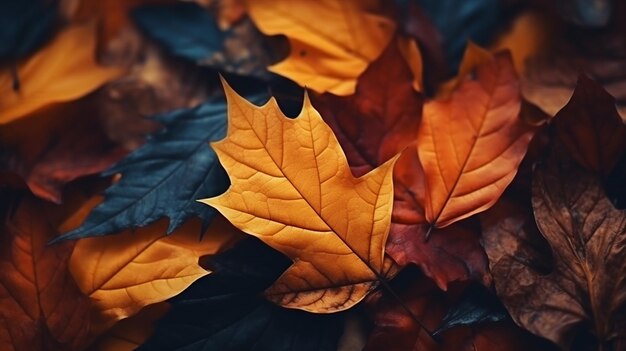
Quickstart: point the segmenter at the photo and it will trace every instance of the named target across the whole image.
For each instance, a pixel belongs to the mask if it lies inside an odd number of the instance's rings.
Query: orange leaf
[[[518,79],[509,55],[499,54],[476,68],[476,80],[464,80],[448,99],[437,100],[426,103],[419,133],[417,150],[424,169],[426,180],[425,208],[426,220],[434,227],[444,227],[488,208],[493,205],[514,177],[533,134],[533,128],[525,124],[519,117],[521,101]]]
[[[78,350],[83,348],[88,341],[90,330],[90,300],[81,293],[67,270],[68,263],[74,243],[66,242],[59,245],[47,246],[46,243],[57,235],[55,227],[45,215],[51,208],[32,198],[26,198],[21,201],[14,214],[3,223],[2,234],[3,241],[0,256],[0,350]]]
[[[247,3],[250,16],[261,31],[268,35],[286,35],[291,45],[290,55],[283,61],[270,67],[271,71],[286,77],[317,92],[330,92],[337,95],[350,95],[355,91],[357,77],[366,69],[368,65],[380,55],[391,39],[395,28],[394,21],[375,13],[380,12],[381,4],[375,0],[320,0],[316,1],[296,0],[248,0]]]
[[[117,68],[99,66],[95,60],[95,26],[91,25],[69,26],[57,35],[55,39],[45,47],[18,65],[17,70],[20,81],[20,88],[17,92],[13,90],[13,76],[9,68],[0,71],[0,124],[8,123],[50,104],[78,99],[96,89],[103,84],[121,74],[121,70]]]
[[[134,315],[144,306],[160,302],[176,295],[185,289],[196,280],[210,273],[197,264],[199,257],[216,253],[236,240],[239,232],[222,219],[216,218],[200,241],[201,225],[200,221],[188,221],[170,236],[166,236],[167,221],[160,221],[149,226],[115,235],[82,239],[77,242],[69,264],[69,268],[82,292],[91,297],[97,309],[101,311],[104,317],[102,330],[111,325],[114,321]],[[63,225],[64,229],[77,225],[100,199],[94,197]]]
[[[232,181],[229,190],[220,196],[201,201],[216,208],[237,227],[287,255],[294,262],[265,293],[269,299],[283,306],[321,313],[327,313],[348,309],[364,298],[384,274],[384,246],[388,236],[393,199],[392,169],[397,156],[358,179],[352,175],[345,156],[329,126],[325,124],[306,96],[301,113],[295,120],[283,117],[274,98],[262,107],[255,106],[236,94],[228,85],[224,84],[228,101],[229,121],[227,138],[212,145]]]

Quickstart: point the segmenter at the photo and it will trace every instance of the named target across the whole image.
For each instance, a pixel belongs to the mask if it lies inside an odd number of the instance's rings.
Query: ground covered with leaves
[[[626,5],[623,1],[387,0],[21,0],[0,3],[0,351],[244,350],[553,351],[626,351],[626,62]]]

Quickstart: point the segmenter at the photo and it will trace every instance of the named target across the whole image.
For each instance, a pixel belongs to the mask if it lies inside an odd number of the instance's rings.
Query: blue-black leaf
[[[211,269],[215,272],[199,280],[180,295],[172,299],[172,309],[160,322],[152,337],[141,346],[138,350],[238,351],[242,350],[259,351],[269,350],[276,351],[313,351],[336,350],[338,340],[343,330],[343,314],[320,315],[282,308],[265,301],[259,293],[269,286],[292,262],[257,239],[249,238],[232,249],[214,258]]]
[[[33,52],[41,46],[46,40],[50,38],[58,18],[58,0],[4,0],[0,2],[0,60],[17,60]]]
[[[191,109],[182,109],[157,116],[153,119],[163,124],[164,128],[148,138],[146,143],[103,174],[106,176],[121,173],[121,180],[106,190],[106,200],[94,209],[80,227],[64,235],[57,240],[73,239],[110,234],[128,228],[145,226],[163,217],[169,217],[168,235],[191,216],[199,216],[206,225],[212,218],[215,212],[210,207],[195,202],[199,199],[218,195],[225,191],[228,185],[228,179],[209,143],[223,138],[226,132],[227,116],[225,99],[221,96]],[[256,103],[264,102],[265,97],[254,96],[249,99]]]
[[[208,13],[204,8],[194,3],[183,3],[179,2],[174,4],[146,5],[133,10],[132,15],[135,22],[144,33],[161,45],[171,54],[192,61],[198,65],[208,67],[225,72],[246,76],[253,76],[264,79],[270,77],[270,73],[265,69],[268,65],[279,58],[280,54],[273,51],[280,51],[280,47],[272,48],[267,47],[263,36],[249,19],[243,19],[224,32],[219,28],[215,18]]]

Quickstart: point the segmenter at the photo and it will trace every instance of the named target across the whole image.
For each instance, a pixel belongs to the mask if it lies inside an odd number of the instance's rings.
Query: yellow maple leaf
[[[216,253],[232,244],[238,237],[238,231],[222,218],[215,218],[208,230],[200,241],[200,221],[188,221],[171,235],[166,237],[167,221],[160,221],[148,226],[114,235],[81,239],[77,242],[70,260],[69,269],[81,291],[92,299],[102,318],[97,323],[96,329],[105,330],[118,320],[132,316],[145,306],[163,301],[180,293],[195,281],[209,273],[198,264],[198,259],[202,256]],[[93,198],[74,215],[62,225],[63,230],[76,226],[95,205],[99,202],[99,198]]]
[[[96,28],[93,24],[70,26],[62,31],[46,46],[18,65],[17,72],[20,82],[20,90],[14,91],[13,86],[14,78],[10,68],[6,68],[0,71],[0,124],[7,123],[31,113],[49,104],[70,101],[81,97],[96,89],[108,81],[120,75],[122,71],[118,68],[99,66],[95,60],[96,40]]]
[[[294,262],[265,293],[267,298],[282,306],[320,313],[336,312],[349,308],[365,297],[385,272],[384,249],[389,230],[393,197],[392,170],[396,157],[360,178],[356,178],[352,175],[345,156],[330,128],[312,106],[306,94],[301,113],[296,119],[289,119],[283,115],[274,99],[261,107],[249,103],[224,83],[228,104],[229,117],[227,138],[212,144],[222,164],[228,172],[232,184],[225,194],[201,201],[214,207],[241,230],[260,239],[270,246],[287,255]]]
[[[267,35],[285,35],[289,40],[291,47],[290,55],[284,60],[270,67],[271,71],[290,79],[317,92],[330,92],[336,95],[349,95],[354,93],[358,76],[366,69],[368,65],[379,56],[390,41],[396,27],[393,21],[376,13],[380,11],[381,3],[375,0],[320,0],[316,1],[300,0],[247,0],[249,14],[260,30]]]

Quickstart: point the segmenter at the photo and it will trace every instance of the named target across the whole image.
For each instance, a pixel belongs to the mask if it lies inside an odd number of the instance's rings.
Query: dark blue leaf
[[[228,178],[208,142],[222,139],[225,135],[227,122],[226,105],[224,98],[209,101],[193,109],[183,109],[154,117],[155,120],[163,124],[164,128],[148,138],[146,144],[135,151],[103,174],[106,176],[121,173],[122,179],[105,191],[106,198],[104,202],[95,208],[80,227],[62,236],[58,240],[73,239],[110,234],[132,227],[143,227],[163,217],[169,217],[168,235],[191,216],[200,216],[206,224],[213,217],[214,211],[211,207],[195,202],[199,199],[218,195],[225,191],[228,185]],[[253,102],[261,102],[266,98],[259,96],[248,98]]]
[[[246,350],[254,351],[337,350],[337,341],[343,330],[342,326],[343,314],[319,315],[281,308],[262,299],[258,294],[271,284],[291,263],[288,259],[256,239],[251,238],[215,258],[213,266],[214,273],[199,280],[183,293],[172,300],[172,309],[160,322],[153,336],[137,350],[144,350],[233,351]]]
[[[153,6],[143,6],[136,9],[131,13],[135,22],[151,37],[168,48],[172,54],[195,61],[200,61],[209,57],[223,48],[224,35],[218,26],[214,18],[200,6],[194,3],[185,2]]]
[[[487,44],[496,30],[501,10],[500,7],[500,0],[416,0],[429,16],[439,30],[443,37],[443,45],[448,57],[451,70],[456,71],[459,64],[468,41],[470,40],[482,45]]]
[[[0,3],[0,60],[17,60],[33,52],[41,46],[46,40],[50,38],[57,20],[58,14],[58,0],[2,0]]]
[[[495,322],[504,320],[510,318],[506,310],[497,297],[483,286],[478,284],[474,284],[464,290],[463,294],[449,310],[438,329],[433,333],[436,335],[456,326],[467,326],[476,325],[485,322]]]

